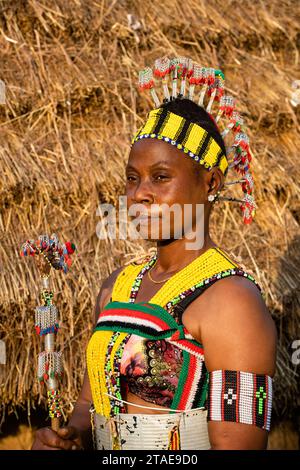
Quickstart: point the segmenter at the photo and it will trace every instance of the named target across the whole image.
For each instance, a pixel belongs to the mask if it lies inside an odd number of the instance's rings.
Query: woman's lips
[[[152,221],[157,222],[160,218],[161,220],[161,215],[140,215],[138,218],[140,225],[147,225],[151,224]]]

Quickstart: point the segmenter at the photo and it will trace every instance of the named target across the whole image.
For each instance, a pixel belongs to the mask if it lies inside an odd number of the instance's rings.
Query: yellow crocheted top
[[[239,265],[229,258],[225,251],[215,247],[209,249],[194,260],[170,278],[148,302],[157,304],[163,307],[171,300],[183,292],[202,280],[209,278],[215,274],[225,270],[238,267]],[[113,287],[112,296],[113,301],[129,301],[131,288],[135,279],[146,263],[137,265],[131,264],[125,268],[118,276]]]
[[[90,340],[87,349],[87,365],[93,401],[96,412],[108,417],[110,416],[110,400],[107,394],[107,390],[106,385],[108,378],[105,371],[109,370],[114,372],[116,353],[127,333],[120,333],[115,341],[111,331],[95,331]],[[224,251],[219,248],[214,247],[209,249],[194,260],[170,278],[148,302],[165,307],[167,303],[198,283],[213,276],[217,273],[240,267]],[[112,301],[129,302],[130,294],[132,286],[137,276],[146,264],[146,262],[138,265],[131,264],[124,268],[118,276],[115,282],[112,293]],[[108,348],[112,348],[108,357],[107,352]]]

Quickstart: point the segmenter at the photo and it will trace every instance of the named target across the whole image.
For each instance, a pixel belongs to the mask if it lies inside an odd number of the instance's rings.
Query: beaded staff
[[[49,288],[49,279],[51,268],[67,272],[72,262],[70,256],[76,249],[74,244],[69,242],[61,245],[56,234],[50,236],[44,235],[39,236],[37,240],[28,240],[21,246],[21,256],[35,256],[41,280],[41,289],[40,296],[42,305],[36,307],[35,314],[35,329],[37,334],[44,339],[44,351],[39,354],[38,359],[38,379],[41,384],[46,384],[48,401],[49,416],[51,419],[51,427],[55,432],[59,429],[62,412],[59,385],[59,380],[63,373],[61,352],[55,351],[55,336],[59,329],[57,308],[53,303],[53,293]]]

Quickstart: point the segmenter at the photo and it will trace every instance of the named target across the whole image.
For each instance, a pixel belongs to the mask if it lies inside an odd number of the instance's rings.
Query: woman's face
[[[209,172],[201,166],[195,170],[195,164],[189,156],[166,142],[155,139],[146,139],[135,142],[132,147],[126,169],[126,191],[128,210],[139,209],[135,214],[128,214],[134,217],[141,216],[139,230],[141,237],[153,240],[158,240],[174,238],[183,232],[183,227],[194,227],[196,220],[196,204],[207,204],[207,195],[209,184],[207,176]],[[176,208],[173,212],[169,210],[175,204]]]

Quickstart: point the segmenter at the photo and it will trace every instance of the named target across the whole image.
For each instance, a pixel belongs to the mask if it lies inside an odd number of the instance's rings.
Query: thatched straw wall
[[[56,302],[63,318],[58,341],[64,352],[66,375],[64,383],[64,394],[69,411],[76,397],[84,372],[84,351],[92,326],[95,299],[102,281],[110,271],[124,262],[123,254],[136,252],[135,242],[101,242],[96,235],[98,202],[114,202],[123,191],[123,172],[131,136],[148,110],[150,99],[138,95],[136,88],[137,70],[163,54],[189,55],[203,65],[221,68],[225,73],[228,89],[239,98],[240,106],[250,130],[257,203],[259,207],[255,221],[250,227],[242,226],[239,208],[224,204],[214,211],[212,228],[214,240],[227,250],[242,258],[244,265],[253,272],[266,294],[266,300],[281,332],[275,391],[275,409],[278,416],[292,418],[299,408],[297,368],[291,363],[292,341],[300,338],[299,324],[300,222],[299,176],[299,129],[300,107],[294,109],[289,102],[292,81],[299,78],[299,2],[291,0],[246,1],[153,0],[149,2],[123,0],[117,1],[9,0],[0,2],[0,77],[7,84],[7,104],[0,107],[0,160],[1,172],[0,195],[1,264],[0,305],[1,311],[0,336],[6,343],[8,361],[0,381],[2,412],[18,405],[30,407],[42,398],[34,375],[39,343],[33,329],[33,312],[38,296],[37,276],[31,260],[20,259],[18,252],[22,242],[41,233],[56,231],[61,238],[75,240],[79,253],[68,276],[55,275]]]

